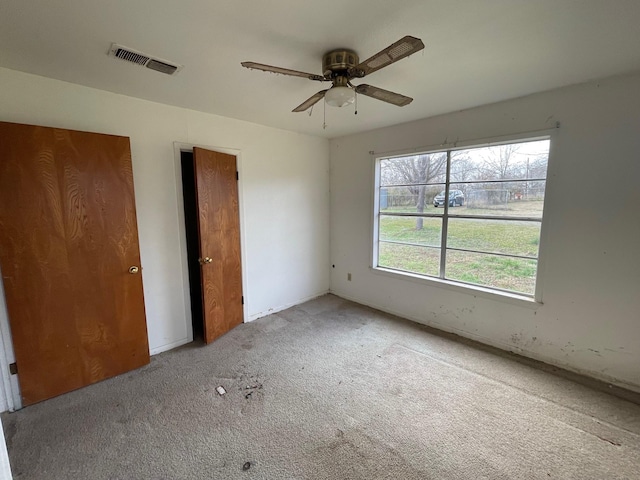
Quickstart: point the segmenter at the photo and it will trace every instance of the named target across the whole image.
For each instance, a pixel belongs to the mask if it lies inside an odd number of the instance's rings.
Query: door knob
[[[137,266],[131,266],[128,271],[129,271],[130,274],[137,274],[139,271],[139,267]]]
[[[212,262],[212,258],[208,257],[204,257],[199,260],[201,264],[208,264]]]

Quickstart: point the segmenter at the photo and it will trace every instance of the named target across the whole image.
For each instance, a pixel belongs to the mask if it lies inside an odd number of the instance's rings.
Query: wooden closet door
[[[194,161],[199,234],[204,334],[205,343],[209,343],[243,322],[243,309],[239,213],[236,156],[194,148]]]
[[[28,405],[137,368],[149,362],[149,357],[136,220],[129,138],[0,122],[0,262],[23,403]]]

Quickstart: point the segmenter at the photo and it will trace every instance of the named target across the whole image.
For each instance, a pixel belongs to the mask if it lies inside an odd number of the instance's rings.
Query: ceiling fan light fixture
[[[310,109],[323,98],[328,105],[338,107],[345,107],[356,102],[356,94],[361,94],[400,107],[405,106],[412,102],[412,98],[367,84],[352,85],[350,80],[362,78],[369,74],[386,67],[424,48],[424,44],[418,37],[406,36],[362,62],[359,61],[359,57],[353,50],[343,49],[338,49],[327,52],[323,57],[323,74],[319,75],[300,71],[253,62],[241,62],[242,67],[304,78],[311,80],[332,83],[330,89],[320,90],[291,111],[296,112],[303,112]]]
[[[325,101],[328,105],[336,107],[342,107],[347,106],[354,103],[355,99],[355,92],[352,88],[345,86],[334,86],[327,91],[325,95]]]

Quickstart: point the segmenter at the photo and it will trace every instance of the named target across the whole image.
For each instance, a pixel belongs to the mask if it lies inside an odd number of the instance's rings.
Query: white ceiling
[[[0,66],[159,102],[314,135],[334,137],[454,111],[610,75],[640,70],[640,0],[329,0],[317,1],[285,0],[4,0],[0,5]],[[321,74],[321,57],[326,51],[341,47],[354,49],[362,60],[406,35],[421,37],[427,48],[356,83],[367,83],[415,98],[413,103],[401,108],[359,95],[357,117],[352,107],[326,109],[327,129],[323,129],[323,102],[316,104],[312,116],[290,110],[328,84],[241,68],[240,61],[252,61]],[[106,56],[112,41],[185,66],[176,76],[168,76]]]

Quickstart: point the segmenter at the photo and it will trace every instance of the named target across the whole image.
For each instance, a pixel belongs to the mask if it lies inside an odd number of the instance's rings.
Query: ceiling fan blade
[[[284,75],[295,76],[317,81],[327,81],[324,77],[320,75],[303,72],[289,69],[251,62],[242,62],[241,65],[246,68],[260,70],[268,72],[283,74]]]
[[[421,39],[410,36],[406,36],[398,41],[372,56],[355,67],[351,71],[352,76],[360,78],[365,76],[391,64],[416,52],[424,49],[424,44]]]
[[[306,100],[291,112],[302,112],[307,110],[324,97],[328,89],[318,92]]]
[[[373,86],[365,84],[362,84],[355,87],[355,91],[360,94],[398,106],[402,107],[407,105],[413,101],[413,98],[396,93]]]

